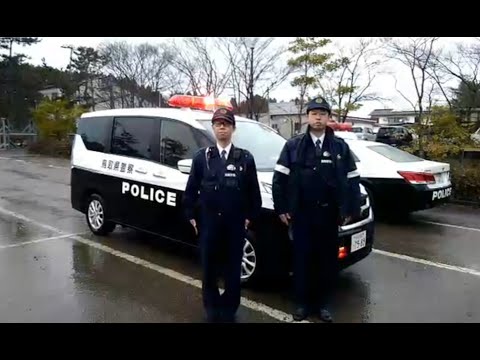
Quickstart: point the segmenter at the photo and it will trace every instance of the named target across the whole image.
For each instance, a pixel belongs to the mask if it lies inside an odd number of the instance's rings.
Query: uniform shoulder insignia
[[[200,156],[203,156],[205,154],[206,148],[202,148],[198,150],[194,153],[193,158]]]
[[[298,134],[294,136],[287,140],[287,143],[289,146],[294,145],[294,146],[298,144],[304,138],[305,134]]]
[[[344,138],[340,137],[336,135],[334,135],[333,138],[337,141],[342,143],[346,143]]]
[[[242,150],[242,151],[245,157],[252,157],[252,156],[251,152],[247,151],[249,150],[243,149]]]
[[[290,140],[296,140],[301,138],[306,134],[302,133],[298,133],[300,134],[297,134],[291,137]]]

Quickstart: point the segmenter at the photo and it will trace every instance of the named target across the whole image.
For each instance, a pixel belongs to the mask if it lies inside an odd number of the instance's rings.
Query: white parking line
[[[31,223],[37,226],[62,234],[62,237],[68,237],[82,243],[126,260],[133,263],[155,271],[169,277],[187,284],[201,289],[202,285],[201,281],[175,271],[152,263],[137,257],[122,252],[109,247],[76,235],[66,234],[61,230],[29,218],[21,214],[2,208],[0,208],[0,212],[5,214]],[[264,304],[242,297],[241,302],[242,305],[248,308],[265,314],[277,320],[284,322],[293,322],[292,316],[280,310],[275,309]],[[305,320],[298,323],[311,323]]]
[[[372,252],[386,256],[400,259],[416,263],[432,266],[444,269],[451,270],[468,274],[476,276],[480,276],[480,271],[472,269],[457,266],[441,263],[431,261],[417,258],[401,254],[394,253],[377,249],[373,249]]]
[[[16,212],[11,211],[0,207],[0,212],[6,215],[13,217],[15,217],[19,219],[37,226],[48,230],[54,232],[64,235],[66,235],[66,233],[56,228],[49,225],[44,224]]]
[[[199,280],[178,272],[158,265],[134,256],[130,255],[93,241],[77,236],[72,236],[72,238],[82,243],[123,259],[133,263],[155,271],[169,277],[200,289],[202,288],[202,282]],[[275,309],[267,305],[242,297],[241,298],[241,304],[244,306],[253,310],[261,312],[277,320],[284,322],[292,322],[292,316],[280,310]],[[308,321],[301,321],[307,324]]]
[[[69,169],[68,167],[60,166],[53,165],[49,165],[47,166],[51,168],[62,169]]]
[[[67,234],[61,230],[27,217],[23,215],[0,207],[0,213],[12,216],[48,230],[62,234],[61,237],[70,238],[89,246],[106,252],[112,255],[116,256],[133,263],[155,271],[169,277],[198,288],[202,286],[201,281],[178,272],[158,265],[134,256],[130,255],[93,241],[74,234]],[[451,270],[476,276],[480,276],[480,271],[472,269],[436,262],[381,250],[373,248],[372,252],[377,254],[412,262],[435,267],[447,270]],[[273,318],[283,322],[292,322],[291,315],[258,302],[242,297],[241,302],[242,305],[253,310],[261,312]],[[301,321],[307,323],[311,321]]]
[[[419,222],[429,224],[440,226],[450,227],[459,229],[473,231],[480,232],[480,228],[475,228],[457,225],[450,224],[446,223],[441,223],[437,222],[427,221],[420,220]]]
[[[31,164],[44,165],[42,164],[38,164],[38,163],[26,160],[19,159],[13,158],[4,157],[0,157],[0,160],[10,160],[22,163]],[[50,168],[63,169],[69,169],[69,167],[64,166],[50,165],[50,164],[46,166]]]
[[[20,247],[22,247],[26,245],[40,243],[48,241],[60,239],[81,235],[83,233],[72,233],[74,234],[69,234],[56,236],[47,238],[40,239],[29,241],[13,244],[8,245],[0,246],[0,250],[11,248]]]

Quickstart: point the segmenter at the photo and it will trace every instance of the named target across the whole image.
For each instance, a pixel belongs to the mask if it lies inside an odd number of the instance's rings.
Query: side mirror
[[[192,159],[183,159],[179,161],[178,160],[177,166],[178,168],[182,173],[189,174],[191,170],[192,163]]]

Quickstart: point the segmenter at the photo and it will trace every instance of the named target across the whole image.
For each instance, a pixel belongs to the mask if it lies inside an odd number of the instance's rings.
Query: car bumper
[[[448,186],[440,187],[442,188],[423,190],[425,191],[420,191],[418,197],[419,197],[418,202],[420,207],[426,208],[430,208],[446,203],[450,200],[452,193],[452,186],[450,183]]]
[[[425,185],[412,185],[403,180],[377,179],[371,182],[370,186],[374,192],[375,202],[378,208],[387,210],[404,211],[408,212],[429,209],[444,204],[450,200],[452,192],[452,186],[450,182],[444,186],[432,189]]]
[[[446,203],[450,200],[452,192],[452,188],[451,184],[433,189],[429,188],[424,185],[410,185],[408,190],[403,192],[404,196],[402,199],[402,207],[408,210],[413,211],[424,210],[436,207]]]
[[[347,230],[340,231],[339,236],[339,252],[338,257],[340,270],[352,265],[363,259],[370,254],[373,248],[375,233],[375,228],[373,218],[373,211],[370,210],[370,216],[366,219],[356,224]],[[345,229],[346,227],[341,228]]]

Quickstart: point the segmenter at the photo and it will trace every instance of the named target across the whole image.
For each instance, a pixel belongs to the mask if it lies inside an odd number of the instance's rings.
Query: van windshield
[[[260,123],[241,121],[237,121],[236,126],[232,141],[238,147],[243,148],[251,152],[255,159],[256,165],[258,171],[273,171],[276,163],[286,140],[272,129]],[[208,131],[213,135],[213,131],[210,120],[197,120],[203,124]]]

